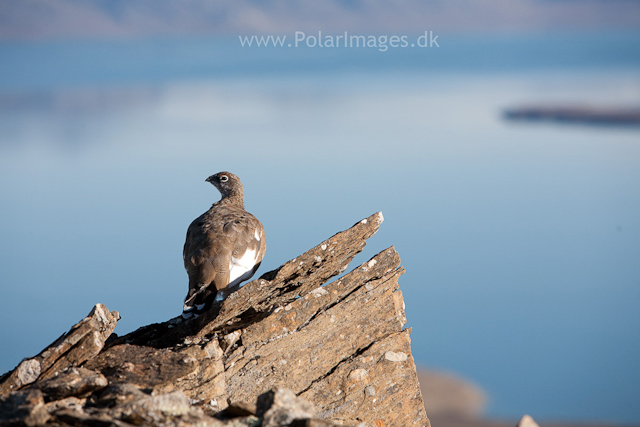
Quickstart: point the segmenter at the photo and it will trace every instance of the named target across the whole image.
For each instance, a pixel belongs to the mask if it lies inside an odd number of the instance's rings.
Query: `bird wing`
[[[188,229],[183,254],[185,267],[189,276],[189,294],[197,292],[200,288],[214,284],[216,289],[224,289],[237,280],[241,281],[249,278],[257,268],[264,255],[266,247],[262,224],[252,215],[240,209],[236,210],[226,207],[226,209],[215,212],[210,211],[204,214],[193,222]]]
[[[241,282],[250,278],[258,267],[264,256],[266,246],[262,224],[251,214],[244,212],[244,214],[225,224],[225,233],[229,236],[233,236],[233,246],[230,268],[230,286],[238,285]]]
[[[224,265],[228,265],[228,260],[225,264],[225,258],[230,259],[230,251],[224,251],[219,240],[214,237],[210,231],[212,225],[209,217],[205,213],[191,223],[188,229],[183,251],[184,265],[189,278],[189,289],[185,301],[183,310],[187,311],[209,299],[218,291],[216,285],[209,289],[211,284],[222,286],[228,282],[229,271],[225,271]]]

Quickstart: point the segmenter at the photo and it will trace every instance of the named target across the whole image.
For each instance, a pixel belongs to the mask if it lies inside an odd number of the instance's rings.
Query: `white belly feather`
[[[258,255],[258,250],[246,250],[243,256],[239,258],[232,257],[229,270],[230,272],[229,283],[229,287],[235,286],[238,283],[251,277],[252,271],[256,263]]]

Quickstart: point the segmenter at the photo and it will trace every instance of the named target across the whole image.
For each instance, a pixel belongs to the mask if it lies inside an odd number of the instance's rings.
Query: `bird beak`
[[[210,176],[204,181],[207,182],[212,183],[213,178],[213,174],[212,176]]]

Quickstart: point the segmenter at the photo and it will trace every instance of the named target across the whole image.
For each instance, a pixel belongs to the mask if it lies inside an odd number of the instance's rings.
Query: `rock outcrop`
[[[398,278],[403,272],[398,254],[393,247],[386,249],[347,274],[327,284],[329,279],[345,271],[349,263],[378,229],[384,218],[378,213],[335,235],[291,261],[251,282],[198,318],[185,321],[178,317],[163,323],[146,326],[122,337],[111,334],[120,315],[98,304],[89,315],[36,357],[24,360],[12,371],[0,378],[0,424],[23,425],[53,424],[58,425],[201,425],[308,426],[357,425],[377,427],[390,426],[429,426],[412,357],[402,295],[398,287]]]
[[[105,341],[112,333],[120,316],[117,311],[111,312],[102,304],[96,304],[87,317],[74,326],[70,331],[60,337],[37,356],[29,359],[25,359],[11,372],[4,375],[0,378],[0,397],[36,381],[42,381],[56,376],[67,368],[80,365],[95,356],[103,349]]]
[[[479,420],[483,417],[488,398],[485,391],[470,381],[452,374],[422,369],[418,367],[417,372],[422,394],[429,417],[432,422],[440,427],[443,419],[462,418],[471,421]]]

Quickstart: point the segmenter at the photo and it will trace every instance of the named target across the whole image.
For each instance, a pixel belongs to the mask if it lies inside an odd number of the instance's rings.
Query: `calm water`
[[[640,36],[635,34],[470,39],[440,37],[440,51],[414,51],[243,49],[234,41],[196,39],[0,44],[0,369],[9,370],[24,357],[34,355],[101,302],[123,314],[116,331],[121,335],[143,325],[178,315],[188,285],[180,256],[187,225],[219,196],[203,179],[224,168],[241,176],[246,188],[246,207],[266,225],[269,248],[260,272],[266,272],[362,218],[382,209],[386,222],[355,263],[361,263],[389,245],[395,245],[408,272],[401,278],[416,361],[423,366],[452,371],[481,385],[490,395],[489,415],[516,418],[527,412],[538,420],[583,419],[640,423],[640,193],[640,129],[506,123],[499,118],[502,108],[528,103],[579,103],[632,106],[640,105]]]

